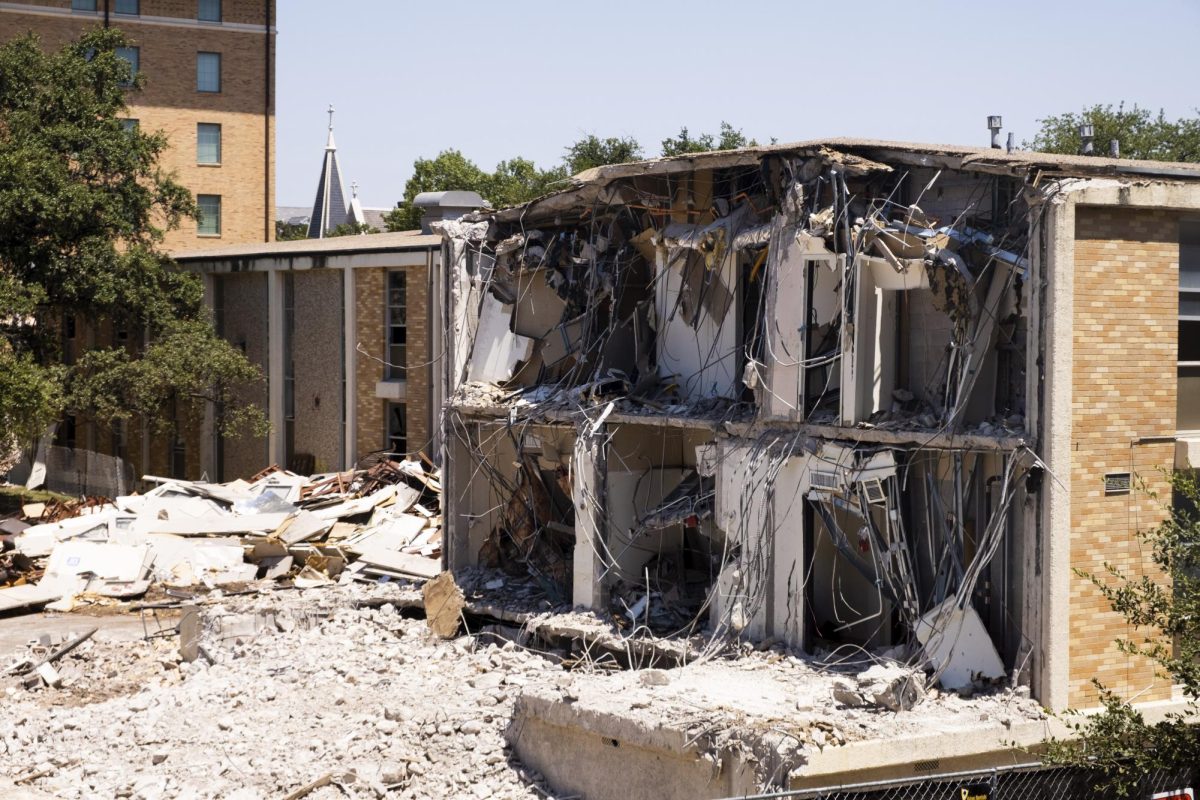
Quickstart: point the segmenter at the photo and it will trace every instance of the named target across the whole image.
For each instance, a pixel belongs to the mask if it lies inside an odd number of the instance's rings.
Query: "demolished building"
[[[1197,259],[1200,166],[845,139],[700,154],[597,168],[575,177],[568,188],[521,206],[440,223],[444,241],[431,334],[445,337],[433,407],[443,406],[446,558],[451,569],[480,563],[534,576],[549,596],[612,615],[629,629],[665,634],[706,629],[718,640],[780,641],[815,654],[856,647],[920,664],[946,688],[966,690],[990,683],[1026,685],[1047,708],[1096,705],[1092,677],[1128,696],[1170,702],[1173,690],[1146,663],[1111,646],[1127,628],[1074,569],[1100,570],[1107,561],[1138,570],[1150,568],[1133,534],[1161,519],[1162,508],[1130,487],[1139,479],[1163,490],[1161,467],[1186,466],[1191,424],[1199,410],[1189,354],[1198,340],[1183,309]]]

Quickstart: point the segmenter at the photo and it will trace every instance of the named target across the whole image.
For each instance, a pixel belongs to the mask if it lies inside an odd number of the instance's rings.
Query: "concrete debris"
[[[516,697],[525,685],[548,684],[564,672],[556,663],[525,650],[480,638],[449,642],[428,634],[423,620],[406,618],[384,603],[389,587],[356,583],[310,593],[280,593],[226,599],[197,609],[198,646],[209,655],[189,662],[180,659],[177,639],[126,637],[104,620],[101,631],[55,662],[60,684],[56,689],[40,677],[31,691],[0,675],[5,713],[0,721],[0,795],[21,797],[5,788],[18,781],[36,795],[63,798],[119,797],[212,798],[307,797],[311,799],[394,797],[418,800],[453,797],[542,798],[552,795],[540,773],[522,764],[502,738]],[[55,645],[34,644],[19,657],[33,663]],[[471,681],[485,675],[496,680],[474,687]]]
[[[384,458],[363,469],[306,477],[271,467],[250,480],[216,484],[145,476],[155,487],[146,493],[113,498],[84,498],[70,503],[26,504],[14,534],[4,540],[13,552],[0,554],[0,610],[49,606],[66,611],[107,598],[179,598],[178,592],[244,587],[270,581],[303,588],[331,584],[350,564],[349,579],[367,581],[400,577],[426,579],[439,573],[441,561],[441,473],[415,460],[394,461]]]
[[[424,584],[423,591],[423,598],[427,622],[430,630],[437,636],[444,639],[453,638],[459,631],[465,599],[462,591],[455,582],[453,575],[449,572],[444,572]]]

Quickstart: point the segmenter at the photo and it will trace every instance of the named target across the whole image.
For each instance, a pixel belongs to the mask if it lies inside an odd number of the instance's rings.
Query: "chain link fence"
[[[1097,790],[1097,773],[1085,769],[1030,765],[1010,769],[936,775],[921,780],[898,783],[894,781],[845,785],[833,788],[797,790],[762,797],[795,798],[799,800],[1076,800],[1093,800],[1114,796],[1109,792]],[[1142,776],[1128,796],[1131,800],[1148,800],[1155,795],[1195,787],[1199,768],[1174,771],[1162,770]]]

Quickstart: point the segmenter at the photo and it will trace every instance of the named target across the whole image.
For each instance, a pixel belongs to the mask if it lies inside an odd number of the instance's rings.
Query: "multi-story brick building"
[[[47,48],[58,48],[93,26],[117,27],[129,34],[133,45],[122,54],[145,79],[144,90],[129,94],[129,117],[143,128],[165,131],[171,145],[160,164],[195,194],[203,216],[199,222],[186,220],[181,228],[168,234],[166,245],[173,249],[268,241],[274,237],[275,0],[30,0],[0,4],[0,42],[31,31],[39,36]]]
[[[275,80],[275,0],[32,0],[0,3],[0,42],[31,32],[39,36],[47,50],[62,47],[88,29],[99,26],[119,28],[130,36],[131,45],[120,53],[144,79],[144,89],[128,94],[128,120],[145,129],[165,132],[169,145],[159,164],[194,194],[201,212],[200,220],[184,220],[181,227],[168,233],[164,244],[168,249],[189,249],[274,240]],[[54,443],[62,447],[62,472],[78,474],[80,481],[68,480],[59,488],[110,492],[128,484],[112,480],[112,460],[94,456],[116,456],[129,466],[125,479],[143,474],[199,475],[199,432],[181,416],[173,434],[155,434],[140,420],[107,427],[68,413],[58,427]],[[137,341],[137,332],[115,331],[110,324],[77,318],[64,320],[63,357],[69,362],[88,348]]]

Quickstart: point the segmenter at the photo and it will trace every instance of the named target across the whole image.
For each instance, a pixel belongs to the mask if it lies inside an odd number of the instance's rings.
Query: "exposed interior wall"
[[[1128,493],[1105,496],[1104,476],[1109,473],[1132,473],[1163,499],[1171,495],[1159,470],[1173,465],[1174,441],[1138,443],[1140,437],[1174,437],[1176,416],[1179,226],[1176,212],[1108,207],[1076,207],[1074,278],[1074,344],[1071,471],[1071,568],[1102,575],[1108,562],[1134,576],[1154,568],[1135,532],[1153,527],[1164,517],[1159,502],[1136,488]],[[1169,698],[1170,684],[1156,677],[1150,662],[1120,653],[1113,642],[1134,633],[1087,580],[1072,575],[1070,593],[1070,706],[1081,707],[1096,705],[1093,677],[1125,696],[1145,701]]]

